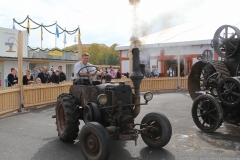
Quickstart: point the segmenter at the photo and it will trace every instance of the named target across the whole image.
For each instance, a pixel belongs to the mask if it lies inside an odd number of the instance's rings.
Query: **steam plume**
[[[129,4],[133,6],[134,7],[133,10],[133,17],[135,18],[133,18],[132,35],[130,39],[131,43],[132,46],[136,47],[141,45],[141,41],[139,39],[139,24],[137,12],[137,8],[140,2],[140,0],[129,0]]]

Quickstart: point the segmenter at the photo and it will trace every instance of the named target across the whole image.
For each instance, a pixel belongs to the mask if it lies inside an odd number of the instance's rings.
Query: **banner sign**
[[[62,52],[61,51],[53,50],[55,51],[51,51],[50,50],[49,55],[56,56],[62,56]]]

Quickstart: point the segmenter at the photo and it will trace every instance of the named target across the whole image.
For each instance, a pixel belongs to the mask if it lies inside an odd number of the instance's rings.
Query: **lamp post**
[[[22,62],[23,46],[23,35],[21,31],[19,31],[18,34],[18,40],[17,40],[13,37],[11,37],[8,39],[12,38],[16,40],[17,44],[17,45],[12,42],[9,47],[9,50],[5,51],[8,52],[17,52],[12,49],[13,45],[16,45],[17,46],[18,56],[17,54],[18,58],[18,74],[19,72],[18,77],[18,85],[20,89],[20,96],[19,107],[21,107],[21,111],[24,111],[23,98],[23,92],[22,77],[23,79],[22,72]]]

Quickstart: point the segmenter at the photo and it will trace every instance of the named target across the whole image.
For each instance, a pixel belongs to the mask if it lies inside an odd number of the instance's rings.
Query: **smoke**
[[[131,43],[131,47],[132,46],[136,47],[141,45],[141,41],[139,39],[139,23],[137,9],[140,2],[140,0],[129,0],[129,4],[133,6],[133,18],[132,31],[132,35],[130,39]]]
[[[129,0],[130,5],[137,6],[140,2],[140,0]]]
[[[141,37],[146,36],[153,33],[159,32],[165,29],[167,29],[193,20],[195,19],[188,18],[194,13],[199,12],[197,13],[206,12],[205,10],[199,10],[203,5],[206,1],[207,0],[186,0],[179,2],[177,3],[179,4],[174,5],[166,11],[166,10],[160,14],[152,15],[146,19],[140,19],[142,18],[138,12],[140,7],[138,7],[144,3],[140,4],[140,0],[129,0],[129,4],[134,7],[133,8],[133,12],[132,29],[132,34],[130,39],[131,43],[131,46],[137,47],[144,43],[144,41],[141,42],[139,39]],[[159,8],[161,11],[161,7],[165,7],[163,5]]]
[[[194,13],[192,12],[200,12],[202,11],[195,11],[198,9],[196,8],[201,8],[205,1],[203,0],[191,0],[189,1],[185,1],[180,3],[180,5],[175,5],[178,6],[174,8],[174,7],[165,12],[155,16],[155,18],[154,18],[147,22],[147,21],[142,19],[140,23],[139,24],[139,36],[146,36],[150,34],[158,32],[162,30],[170,28],[174,26],[178,25],[191,21],[195,20],[194,19],[188,18]],[[203,10],[202,12],[203,12],[207,12]],[[149,19],[151,18],[150,16]]]

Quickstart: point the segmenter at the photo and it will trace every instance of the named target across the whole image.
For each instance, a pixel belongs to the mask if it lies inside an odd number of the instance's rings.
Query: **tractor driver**
[[[84,53],[83,55],[82,53],[82,61],[76,63],[74,67],[74,84],[81,85],[85,83],[90,84],[89,81],[90,83],[89,79],[88,74],[92,77],[96,75],[98,76],[105,75],[101,72],[97,71],[95,67],[90,67],[84,68],[82,67],[89,66],[93,66],[93,65],[89,63],[89,61],[90,55],[88,53]],[[79,72],[81,73],[78,73],[80,69],[83,69]],[[91,73],[86,73],[89,72]]]

